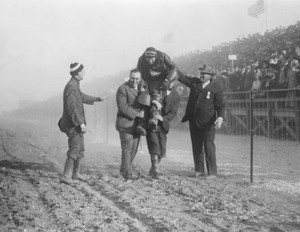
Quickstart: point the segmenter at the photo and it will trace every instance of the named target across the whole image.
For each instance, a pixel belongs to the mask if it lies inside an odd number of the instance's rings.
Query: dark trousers
[[[159,160],[160,159],[166,156],[166,147],[167,137],[165,132],[160,125],[158,125],[156,131],[148,131],[146,136],[147,142],[148,150],[151,155],[158,155]]]
[[[130,133],[120,132],[119,130],[119,135],[121,143],[122,155],[120,172],[124,175],[130,175],[132,172],[132,163],[134,159],[137,152],[140,139],[140,136],[134,133]]]
[[[194,120],[190,118],[189,122],[190,134],[192,145],[193,156],[194,160],[195,170],[197,172],[203,172],[204,174],[204,159],[205,157],[206,166],[208,175],[216,175],[217,173],[216,154],[216,147],[214,142],[215,138],[215,130],[214,125],[207,126],[203,129],[199,129]],[[203,148],[204,146],[204,150],[203,152]]]

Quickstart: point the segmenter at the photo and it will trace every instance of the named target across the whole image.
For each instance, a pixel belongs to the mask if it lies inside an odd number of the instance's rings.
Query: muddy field
[[[152,232],[167,231],[183,232],[188,231],[242,231],[269,231],[273,232],[288,231],[300,231],[300,189],[299,154],[289,157],[289,163],[282,163],[275,147],[270,154],[260,157],[260,165],[254,167],[255,175],[253,184],[249,180],[249,165],[246,154],[217,156],[220,176],[215,180],[196,179],[188,176],[193,173],[192,157],[188,142],[189,138],[187,133],[173,131],[173,137],[182,136],[181,144],[173,140],[171,133],[168,143],[168,156],[163,162],[160,168],[162,175],[159,180],[153,180],[147,175],[151,162],[144,143],[135,160],[135,170],[143,172],[142,178],[136,181],[126,181],[118,176],[120,161],[120,151],[119,142],[105,143],[90,132],[86,136],[86,154],[83,173],[91,177],[85,182],[79,182],[74,186],[60,184],[59,179],[64,165],[67,139],[55,128],[51,131],[45,130],[33,123],[12,122],[1,120],[0,131],[0,231],[133,231],[148,231]],[[279,158],[281,172],[273,168],[271,173],[267,168]],[[236,149],[237,144],[233,144],[232,149]]]

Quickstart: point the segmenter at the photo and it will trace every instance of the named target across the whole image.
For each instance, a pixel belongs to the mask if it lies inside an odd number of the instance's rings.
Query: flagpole
[[[266,0],[265,3],[266,1],[265,5],[266,9],[266,31],[270,30],[269,29],[270,17],[270,0]]]

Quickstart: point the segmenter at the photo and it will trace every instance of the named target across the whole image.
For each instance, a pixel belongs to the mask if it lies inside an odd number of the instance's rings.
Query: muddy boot
[[[136,129],[136,133],[142,136],[146,136],[146,134],[147,134],[145,129],[141,126],[137,126]]]
[[[74,159],[68,157],[65,163],[65,165],[62,178],[61,178],[60,182],[63,183],[71,185],[75,183],[74,182],[71,178],[71,174],[73,169],[74,161]]]
[[[146,119],[144,118],[136,118],[137,122],[136,120],[137,125],[136,128],[136,133],[142,136],[146,136],[147,133],[145,127],[146,129]]]
[[[151,131],[156,131],[158,122],[159,121],[155,118],[153,118],[149,120],[148,123],[148,129]]]
[[[79,173],[80,171],[80,169],[82,158],[77,158],[74,164],[73,175],[72,174],[72,179],[77,179],[82,181],[86,180],[86,177],[85,177]]]
[[[153,168],[152,165],[149,171],[149,176],[151,176],[152,178],[153,172]]]
[[[159,179],[158,164],[158,156],[156,155],[151,155],[151,160],[152,168],[151,166],[152,172],[152,178],[157,179]]]

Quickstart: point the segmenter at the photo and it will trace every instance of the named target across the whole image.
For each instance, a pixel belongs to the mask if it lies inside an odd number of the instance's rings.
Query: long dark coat
[[[80,126],[82,123],[86,124],[86,121],[83,104],[93,105],[98,98],[93,96],[88,95],[81,92],[80,88],[79,81],[73,77],[72,77],[66,85],[64,89],[63,96],[63,115],[59,121],[58,125],[61,131],[66,133],[70,132],[74,127],[77,133],[81,132]]]

